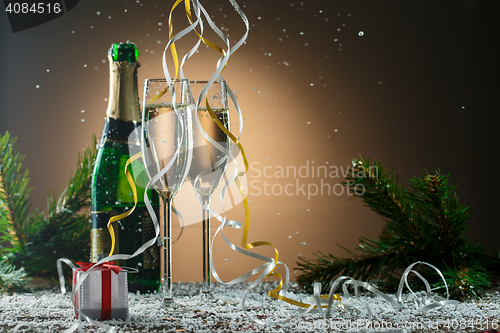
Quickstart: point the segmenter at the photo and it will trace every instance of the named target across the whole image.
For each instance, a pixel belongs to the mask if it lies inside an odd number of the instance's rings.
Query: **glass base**
[[[171,313],[179,313],[189,311],[189,308],[186,306],[175,302],[174,299],[170,298],[164,298],[162,301],[162,307],[166,310]]]
[[[202,301],[207,302],[216,302],[217,300],[211,290],[205,290],[203,288],[200,292],[200,297]]]
[[[174,298],[164,298],[162,301],[163,305],[167,306],[168,307],[169,307],[176,304],[173,299]]]

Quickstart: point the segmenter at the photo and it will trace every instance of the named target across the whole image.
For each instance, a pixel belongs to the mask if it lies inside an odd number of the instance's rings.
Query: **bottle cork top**
[[[127,42],[128,43],[118,43],[112,44],[111,49],[110,47],[109,53],[114,62],[119,62],[128,61],[129,63],[133,63],[137,62],[137,59],[139,55],[139,52],[135,44]]]

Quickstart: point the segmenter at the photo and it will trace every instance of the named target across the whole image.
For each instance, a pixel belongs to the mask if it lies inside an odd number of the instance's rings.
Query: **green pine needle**
[[[17,252],[25,250],[26,238],[26,230],[33,216],[30,212],[30,204],[29,195],[32,189],[28,184],[30,179],[28,170],[22,164],[25,157],[19,153],[16,146],[16,138],[12,137],[10,133],[6,132],[4,136],[0,136],[0,256],[12,252]],[[1,244],[12,244],[12,247],[1,247]]]
[[[477,296],[479,291],[487,286],[492,274],[485,274],[490,269],[498,269],[500,261],[490,256],[478,245],[471,243],[464,235],[470,215],[468,208],[461,205],[458,196],[448,184],[449,175],[442,175],[439,169],[434,175],[424,171],[420,177],[413,178],[409,183],[411,189],[407,190],[398,183],[398,176],[391,171],[387,173],[381,162],[375,162],[372,166],[368,159],[353,160],[353,166],[343,184],[349,188],[353,195],[360,197],[366,205],[386,221],[379,240],[361,238],[357,254],[348,250],[349,258],[337,258],[330,254],[318,253],[314,259],[301,258],[297,265],[302,274],[296,279],[306,290],[310,291],[315,281],[320,281],[325,289],[337,277],[342,275],[381,284],[386,291],[394,291],[402,271],[413,262],[423,261],[440,268],[446,267],[447,280],[453,295],[460,299]],[[439,283],[439,277],[430,271],[430,283]],[[364,194],[359,194],[360,188],[364,188]]]
[[[61,194],[57,199],[53,194],[48,197],[47,212],[38,214],[32,224],[30,241],[27,245],[27,253],[18,256],[16,263],[26,268],[30,274],[43,277],[56,277],[56,259],[63,257],[76,261],[86,261],[90,252],[90,225],[89,221],[90,187],[93,163],[96,155],[96,140],[94,135],[91,145],[84,150],[83,154],[78,154],[77,168],[72,174]]]
[[[452,266],[445,265],[445,269],[442,272],[445,278],[446,284],[451,298],[467,300],[470,299],[479,299],[480,295],[479,292],[483,289],[490,287],[491,283],[492,273],[486,270],[486,269],[483,265],[479,265],[473,262],[466,266],[456,263],[460,260],[454,255],[453,260],[454,265]],[[440,289],[442,294],[444,295],[446,290],[443,282],[442,281],[435,286]]]
[[[90,186],[93,164],[96,154],[96,139],[93,135],[91,146],[86,148],[82,154],[78,154],[77,168],[71,176],[61,194],[58,198],[53,194],[48,196],[47,212],[42,213],[37,210],[30,212],[31,206],[29,195],[30,191],[28,171],[22,164],[24,156],[20,155],[15,145],[16,140],[7,132],[4,136],[0,136],[0,244],[5,246],[0,248],[0,254],[11,253],[15,254],[14,263],[17,267],[24,267],[30,275],[45,277],[56,277],[55,263],[58,258],[65,257],[74,260],[84,260],[88,259],[90,236],[89,214]]]
[[[11,292],[19,290],[28,283],[27,274],[24,269],[25,268],[16,269],[14,265],[8,261],[9,257],[7,256],[2,260],[0,260],[0,293],[7,292]]]

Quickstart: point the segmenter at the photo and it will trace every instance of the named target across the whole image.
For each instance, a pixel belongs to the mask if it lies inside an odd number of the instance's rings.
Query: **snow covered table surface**
[[[176,302],[180,305],[174,310],[163,307],[158,295],[143,295],[129,294],[129,308],[130,316],[128,320],[108,320],[103,323],[114,326],[120,332],[361,332],[497,332],[500,328],[500,293],[496,291],[486,294],[481,300],[461,302],[456,309],[449,307],[422,313],[417,311],[412,298],[406,294],[403,300],[404,306],[400,312],[381,298],[367,294],[362,297],[362,302],[356,301],[350,309],[338,309],[333,312],[331,320],[326,320],[318,313],[299,316],[305,310],[267,296],[267,292],[276,287],[275,283],[263,283],[252,290],[248,295],[246,302],[247,312],[243,311],[240,302],[243,293],[248,284],[229,286],[217,284],[213,285],[215,300],[207,301],[199,295],[200,283],[183,283],[174,285]],[[9,295],[0,295],[0,332],[12,332],[17,324],[28,323],[33,326],[24,326],[19,332],[62,332],[76,322],[69,294],[63,295],[55,289]],[[303,301],[310,295],[299,292],[296,287],[285,295],[296,300]],[[103,331],[85,322],[83,328],[85,332],[98,332]],[[364,304],[368,304],[373,314],[369,318]]]

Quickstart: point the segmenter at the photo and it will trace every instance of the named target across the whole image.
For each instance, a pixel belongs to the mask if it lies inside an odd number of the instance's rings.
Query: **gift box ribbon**
[[[114,265],[114,262],[108,262],[110,263],[106,263],[100,264],[95,266],[95,268],[102,268],[107,269],[112,271],[116,274],[117,274],[124,268]],[[95,265],[95,263],[77,262],[75,263],[80,266],[83,271],[85,272],[93,266]]]
[[[118,274],[122,269],[121,267],[113,265],[115,262],[108,262],[110,263],[105,263],[95,266],[95,270],[101,268],[101,294],[101,301],[102,299],[101,308],[101,320],[110,319],[111,317],[111,272]],[[80,266],[83,272],[85,272],[95,265],[95,263],[76,262],[76,264]]]

